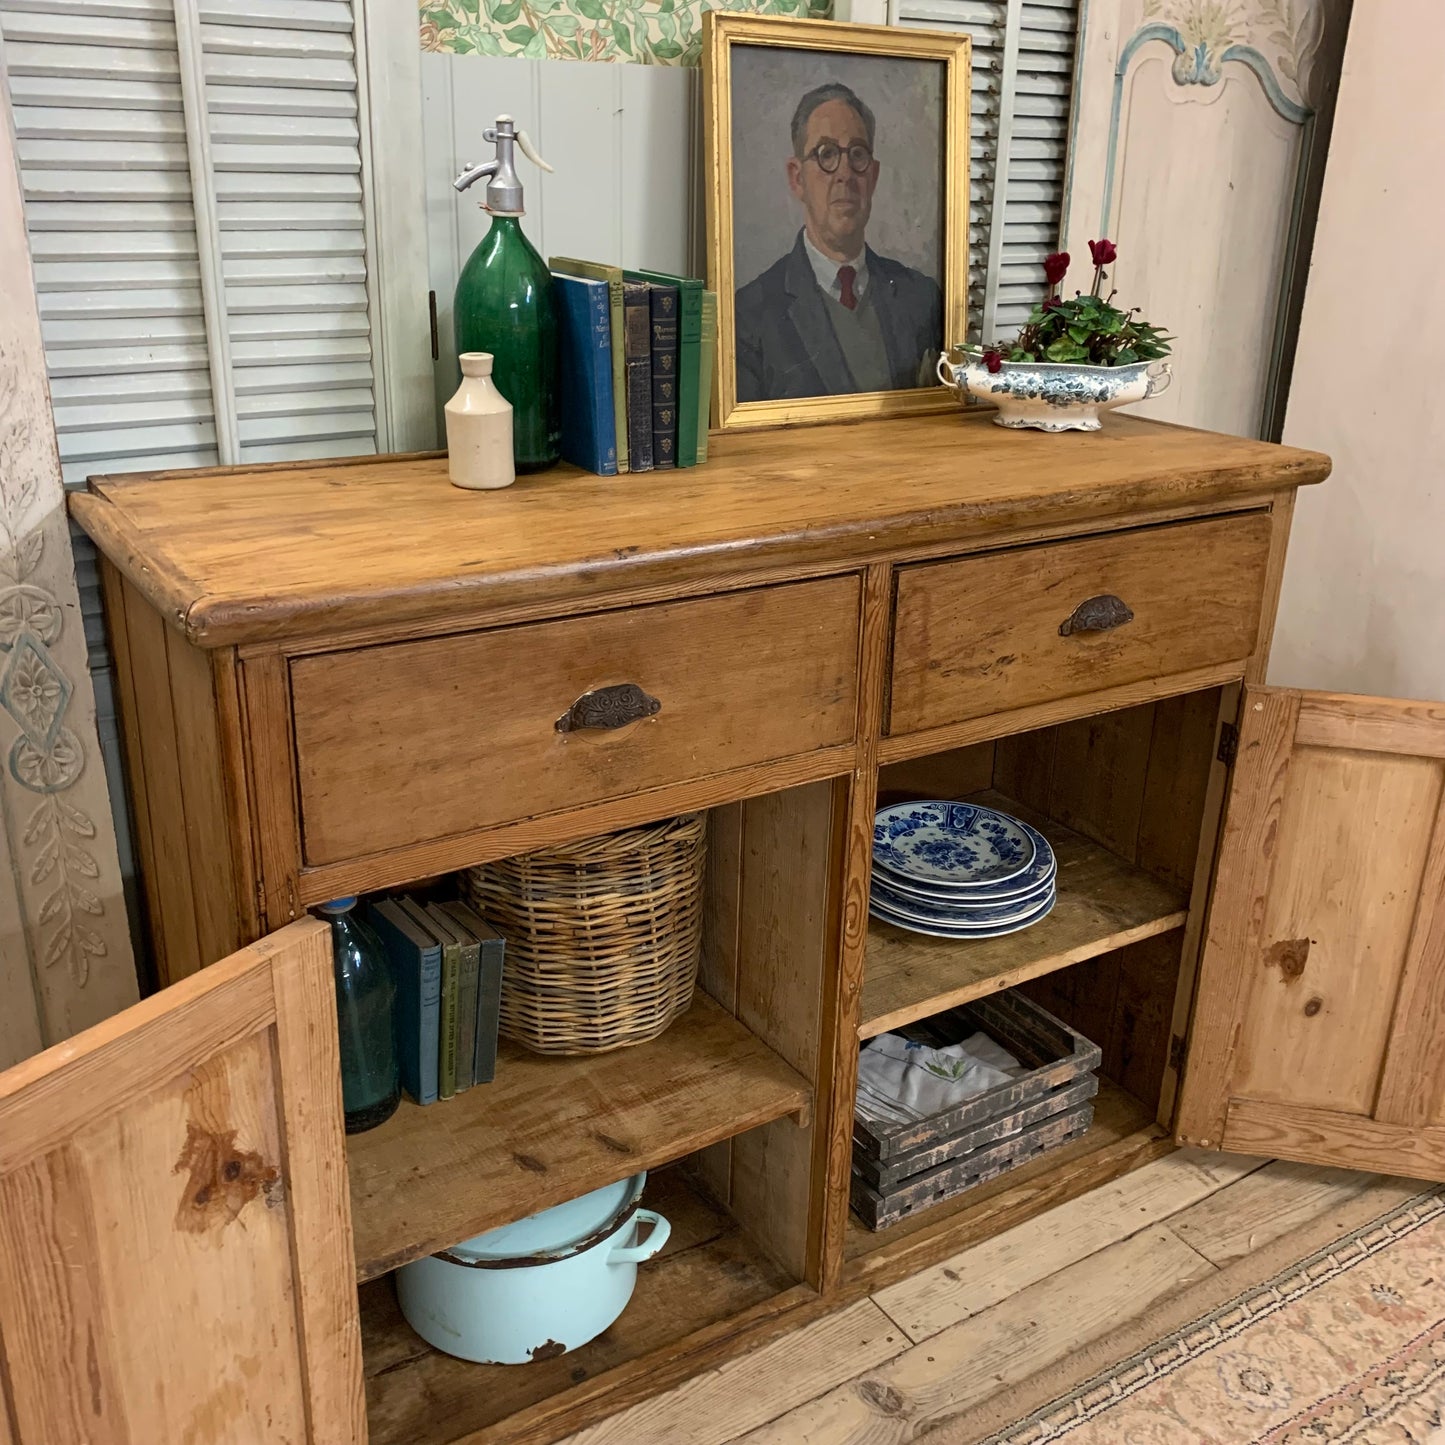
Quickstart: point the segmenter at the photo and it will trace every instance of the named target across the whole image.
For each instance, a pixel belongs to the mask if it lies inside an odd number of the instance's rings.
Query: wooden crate
[[[853,1208],[871,1228],[880,1228],[931,1204],[962,1193],[1084,1133],[1091,1124],[1101,1049],[1020,993],[1008,990],[910,1026],[908,1035],[935,1044],[954,1042],[981,1028],[1030,1068],[1027,1074],[926,1119],[893,1125],[854,1117]]]

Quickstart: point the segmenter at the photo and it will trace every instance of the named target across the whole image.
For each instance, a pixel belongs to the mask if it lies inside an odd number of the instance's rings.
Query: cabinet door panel
[[[72,1445],[76,1442],[278,1442],[364,1441],[365,1433],[328,929],[311,920],[297,924],[0,1076],[0,1420],[10,1421],[14,1445]]]
[[[1445,1179],[1445,706],[1254,687],[1245,693],[1238,753],[1220,851],[1177,1129],[1181,1141],[1302,1160]]]

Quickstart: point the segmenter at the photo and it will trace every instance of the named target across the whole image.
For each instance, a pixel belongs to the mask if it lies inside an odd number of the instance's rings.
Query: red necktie
[[[840,288],[840,300],[842,305],[850,310],[856,309],[857,297],[854,288],[854,283],[857,273],[855,268],[851,265],[844,265],[838,268],[837,277]]]

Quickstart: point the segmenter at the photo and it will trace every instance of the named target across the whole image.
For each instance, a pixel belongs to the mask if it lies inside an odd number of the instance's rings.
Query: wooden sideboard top
[[[847,565],[902,552],[960,546],[1000,533],[1230,502],[1324,479],[1331,462],[1322,454],[1115,414],[1098,434],[1003,431],[984,412],[715,436],[710,461],[700,468],[601,478],[565,465],[493,493],[466,492],[448,485],[445,456],[385,457],[97,477],[70,504],[78,523],[174,626],[203,647],[282,640],[536,607],[582,606],[616,594],[635,599],[741,575]]]

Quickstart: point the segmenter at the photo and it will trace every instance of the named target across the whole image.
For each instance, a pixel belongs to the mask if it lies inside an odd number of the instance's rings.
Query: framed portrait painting
[[[969,197],[969,38],[965,35],[710,11],[704,16],[704,105],[708,162],[707,221],[709,286],[719,297],[718,425],[734,428],[912,413],[958,405],[935,377],[937,357],[965,336]]]

